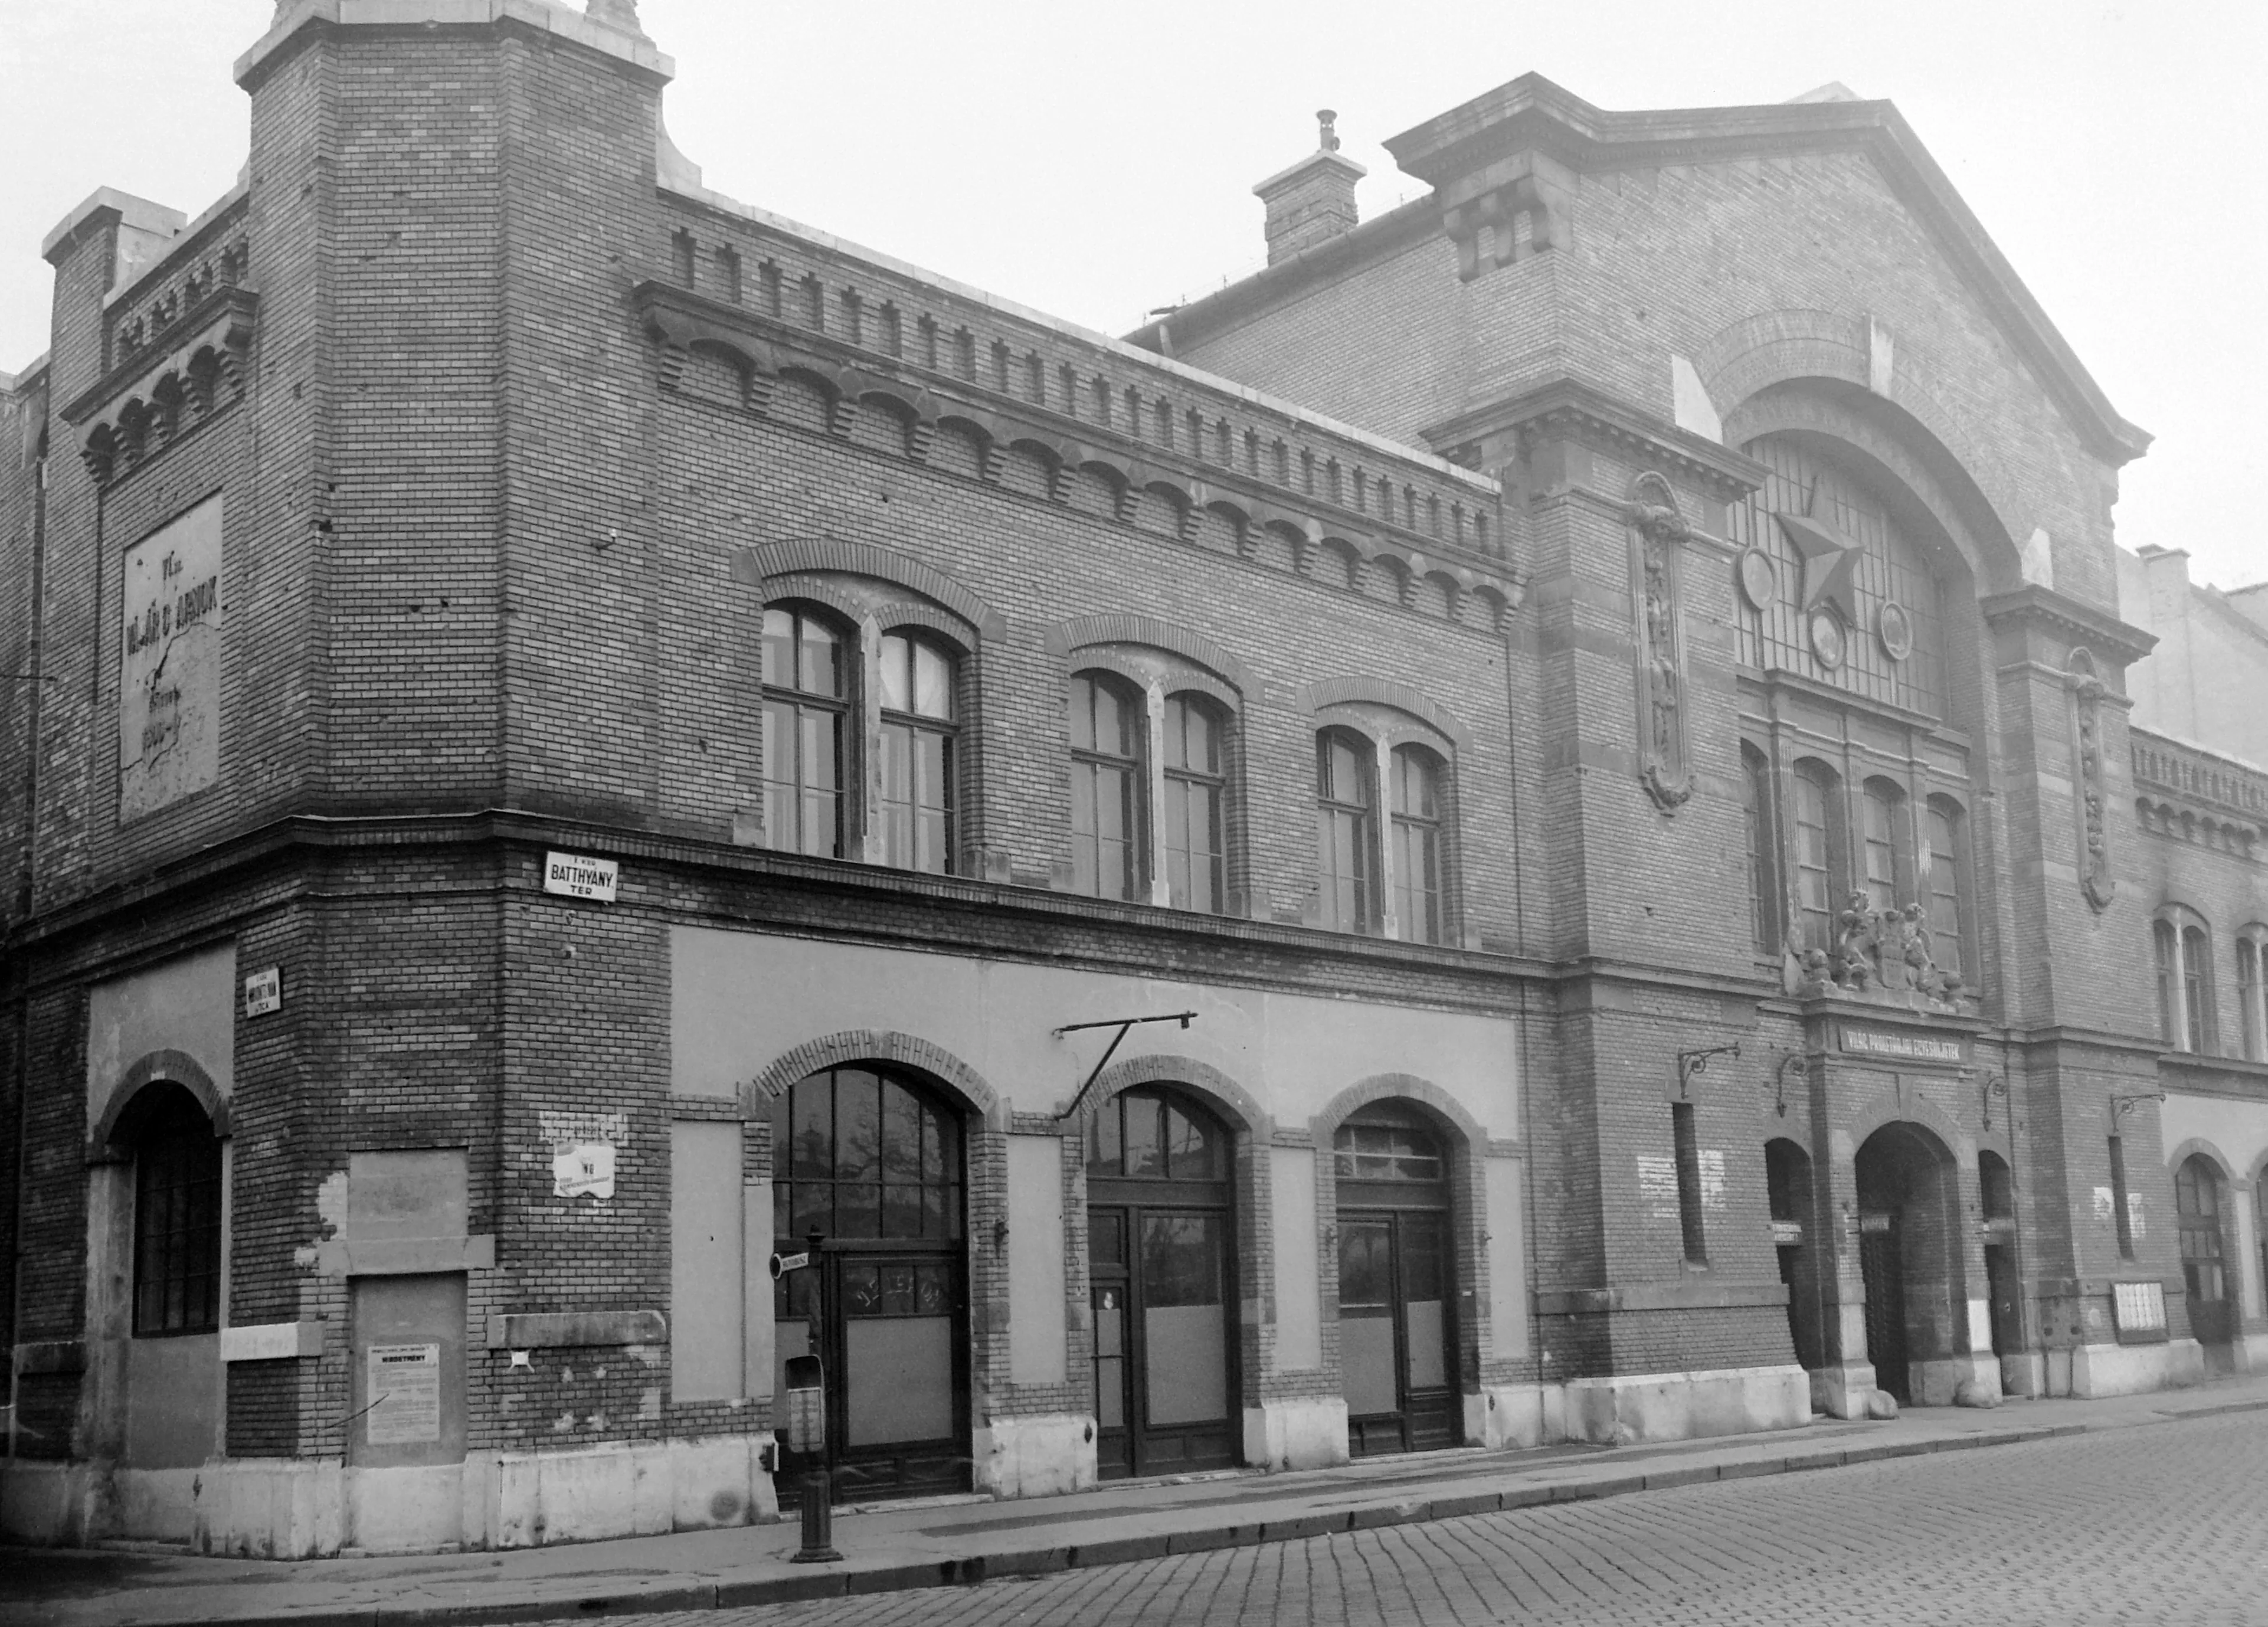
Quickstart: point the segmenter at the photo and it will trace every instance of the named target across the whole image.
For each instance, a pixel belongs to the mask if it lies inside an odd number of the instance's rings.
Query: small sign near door
[[[247,1019],[279,1012],[282,1006],[280,967],[272,967],[252,973],[244,979],[244,1014]]]
[[[367,1440],[373,1446],[397,1445],[437,1441],[441,1438],[440,1346],[431,1344],[372,1345],[367,1351]]]

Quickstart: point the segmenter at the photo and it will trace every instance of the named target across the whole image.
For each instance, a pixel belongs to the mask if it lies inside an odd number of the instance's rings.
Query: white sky
[[[1832,79],[1896,103],[2120,411],[2159,438],[2123,475],[2119,540],[2189,548],[2194,578],[2229,586],[2268,578],[2268,524],[2260,507],[2268,379],[2268,193],[2258,110],[2268,58],[2268,7],[2257,0],[1593,0],[1572,6],[1409,0],[1390,7],[1323,0],[1150,0],[1141,6],[880,0],[848,6],[759,0],[643,0],[644,26],[681,70],[666,101],[673,136],[715,189],[1109,333],[1262,261],[1261,210],[1249,186],[1313,148],[1314,108],[1336,107],[1347,153],[1371,169],[1359,199],[1366,217],[1417,192],[1379,141],[1531,69],[1608,109],[1776,102]],[[110,185],[195,213],[227,188],[244,158],[247,111],[230,64],[269,25],[273,0],[0,0],[0,371],[18,370],[45,349],[49,272],[36,253],[46,231],[96,186]]]

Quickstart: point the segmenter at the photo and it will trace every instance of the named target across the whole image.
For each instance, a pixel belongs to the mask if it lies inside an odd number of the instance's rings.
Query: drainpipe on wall
[[[27,917],[33,903],[32,882],[38,825],[37,785],[44,677],[43,610],[48,458],[44,435],[33,465],[33,488],[30,625],[23,682],[26,686],[25,847],[18,908]],[[19,999],[17,1012],[18,1041],[15,1085],[18,1098],[17,1146],[10,1269],[11,1310],[6,1455],[11,1461],[18,1455],[20,1376],[14,1348],[22,1345],[23,1282],[26,1253],[24,1230],[28,1167],[29,1005],[27,994]]]

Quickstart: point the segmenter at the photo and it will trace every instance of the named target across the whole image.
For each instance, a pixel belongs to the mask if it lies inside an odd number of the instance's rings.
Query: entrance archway
[[[1362,1108],[1334,1132],[1339,1283],[1338,1318],[1343,1383],[1349,1415],[1350,1451],[1353,1457],[1450,1447],[1462,1439],[1462,1411],[1457,1386],[1454,1256],[1451,1238],[1450,1143],[1429,1116],[1408,1102],[1385,1100]]]
[[[846,1064],[810,1074],[775,1099],[772,1112],[775,1232],[783,1248],[799,1248],[814,1232],[821,1239],[811,1268],[784,1274],[775,1285],[776,1395],[784,1395],[786,1361],[809,1353],[821,1356],[826,1382],[827,1454],[835,1496],[841,1501],[967,1490],[969,1476],[964,1126],[959,1107],[913,1072],[879,1064]],[[809,1460],[784,1452],[782,1485],[798,1484]]]
[[[1102,1478],[1174,1473],[1233,1465],[1240,1451],[1233,1137],[1227,1126],[1189,1093],[1165,1083],[1127,1089],[1101,1107],[1089,1123],[1086,1154],[1091,1296],[1094,1318],[1098,1470]]]
[[[1923,1388],[1917,1380],[1923,1365],[1951,1357],[1955,1351],[1959,1282],[1958,1194],[1954,1158],[1942,1141],[1918,1123],[1901,1122],[1883,1126],[1868,1137],[1856,1154],[1855,1173],[1867,1347],[1879,1387],[1910,1404]]]

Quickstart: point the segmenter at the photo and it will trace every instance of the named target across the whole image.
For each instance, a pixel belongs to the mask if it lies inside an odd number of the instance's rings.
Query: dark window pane
[[[880,1216],[880,1233],[884,1237],[898,1239],[917,1239],[923,1236],[923,1189],[917,1186],[892,1184],[883,1187]]]
[[[844,1069],[835,1074],[836,1119],[835,1174],[839,1181],[876,1182],[880,1176],[880,1080],[875,1075],[858,1070]]]
[[[1141,1221],[1142,1281],[1145,1302],[1150,1309],[1177,1306],[1210,1305],[1222,1302],[1221,1249],[1222,1221],[1212,1216],[1145,1214]]]
[[[1098,1263],[1124,1264],[1124,1216],[1117,1211],[1094,1211],[1090,1214],[1089,1251],[1091,1259]]]
[[[885,1314],[901,1315],[912,1314],[916,1307],[915,1282],[915,1266],[910,1263],[890,1263],[880,1267],[880,1311]]]
[[[881,1299],[881,1267],[878,1264],[848,1262],[842,1268],[842,1280],[844,1311],[850,1316],[873,1315],[880,1313]]]
[[[848,1239],[871,1239],[880,1237],[880,1196],[881,1189],[879,1186],[843,1182],[835,1186],[837,1235]]]
[[[943,1263],[918,1263],[915,1269],[915,1314],[924,1315],[944,1314],[952,1309],[951,1268]]]
[[[924,1107],[905,1086],[893,1079],[882,1082],[882,1176],[889,1182],[917,1182],[922,1176],[921,1133]]]
[[[1128,1177],[1158,1177],[1165,1174],[1160,1123],[1163,1104],[1152,1097],[1130,1096],[1124,1100],[1125,1125],[1124,1172]]]
[[[1342,1310],[1383,1307],[1390,1299],[1390,1228],[1385,1223],[1367,1222],[1343,1222],[1340,1239],[1340,1304]]]
[[[1208,1127],[1176,1106],[1167,1105],[1166,1130],[1168,1174],[1174,1180],[1210,1180],[1221,1178],[1218,1155],[1218,1139]]]
[[[815,1230],[824,1235],[833,1235],[835,1230],[831,1207],[833,1187],[825,1182],[797,1182],[792,1190],[790,1232],[794,1243],[799,1244],[806,1233]]]
[[[1400,1218],[1403,1292],[1405,1299],[1415,1301],[1438,1300],[1444,1298],[1444,1228],[1437,1217],[1405,1214]]]
[[[799,1082],[792,1089],[792,1145],[789,1174],[799,1179],[826,1179],[833,1174],[832,1076],[820,1075]]]
[[[1090,1174],[1115,1176],[1123,1174],[1121,1123],[1126,1100],[1122,1097],[1111,1100],[1094,1114],[1090,1125],[1088,1169]]]

